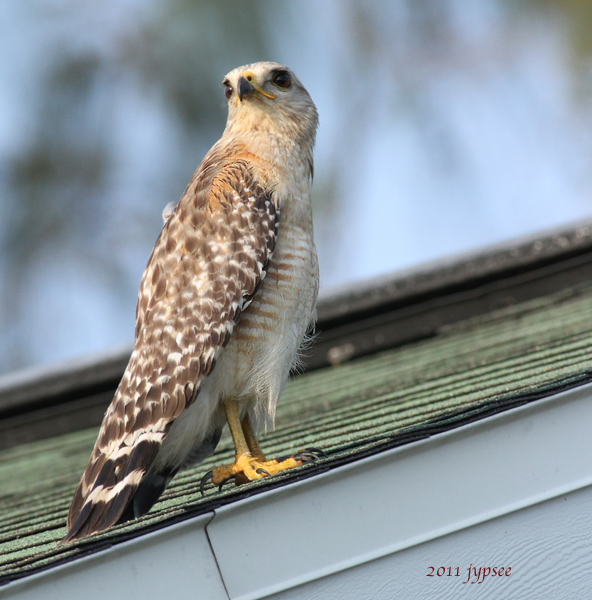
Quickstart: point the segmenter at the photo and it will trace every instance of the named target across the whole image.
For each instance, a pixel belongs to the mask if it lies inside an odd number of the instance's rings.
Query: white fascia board
[[[0,598],[14,598],[20,600],[58,600],[79,598],[84,600],[168,598],[172,595],[180,599],[229,600],[226,592],[204,529],[213,516],[211,512],[192,519],[122,543],[105,550],[16,581],[0,589]]]
[[[586,385],[403,447],[396,448],[303,480],[219,508],[214,511],[13,583],[0,589],[0,597],[49,600],[80,597],[103,600],[117,590],[117,597],[160,597],[174,592],[177,598],[228,598],[244,600],[261,598],[441,537],[592,485],[592,385]]]
[[[586,385],[439,435],[358,461],[312,478],[219,508],[206,529],[230,598],[244,600],[260,598],[393,553],[539,503],[592,484],[592,385]]]

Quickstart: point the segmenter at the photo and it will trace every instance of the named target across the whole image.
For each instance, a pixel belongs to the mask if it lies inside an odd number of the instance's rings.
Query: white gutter
[[[280,592],[399,552],[592,485],[592,383],[424,440],[372,456],[308,479],[229,504],[210,513],[143,536],[101,552],[18,581],[0,589],[0,597],[49,600],[67,598],[103,599],[111,597],[166,597],[250,600]],[[460,586],[456,591],[474,589]],[[422,574],[428,565],[421,565]]]

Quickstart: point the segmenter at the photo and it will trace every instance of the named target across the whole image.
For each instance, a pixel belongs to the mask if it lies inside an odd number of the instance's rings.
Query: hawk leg
[[[234,478],[236,485],[245,483],[289,469],[300,466],[305,462],[319,459],[313,451],[302,451],[294,455],[276,460],[267,460],[260,447],[254,431],[248,414],[241,420],[239,414],[236,399],[229,399],[224,402],[224,406],[229,427],[235,446],[235,461],[230,464],[214,468],[211,472],[211,480],[214,485],[222,486],[227,481]],[[209,472],[206,477],[210,476]]]

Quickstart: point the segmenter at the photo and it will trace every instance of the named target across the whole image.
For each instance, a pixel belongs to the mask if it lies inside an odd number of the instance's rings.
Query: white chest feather
[[[290,368],[296,360],[298,350],[314,317],[318,287],[318,263],[311,229],[288,224],[280,227],[276,249],[261,287],[253,301],[244,312],[227,347],[223,352],[217,367],[219,373],[211,375],[218,383],[221,395],[243,398],[256,412],[273,419],[277,400],[287,379]]]

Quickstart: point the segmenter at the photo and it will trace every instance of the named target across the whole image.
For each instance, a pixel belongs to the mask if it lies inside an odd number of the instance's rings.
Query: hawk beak
[[[256,91],[254,86],[250,83],[242,73],[238,80],[238,84],[237,88],[238,96],[241,102],[242,102],[244,95],[248,95],[252,94]]]
[[[256,92],[270,99],[274,99],[275,95],[267,93],[255,84],[255,75],[251,72],[247,71],[240,74],[238,81],[237,90],[238,98],[242,103],[244,95],[252,95]]]

